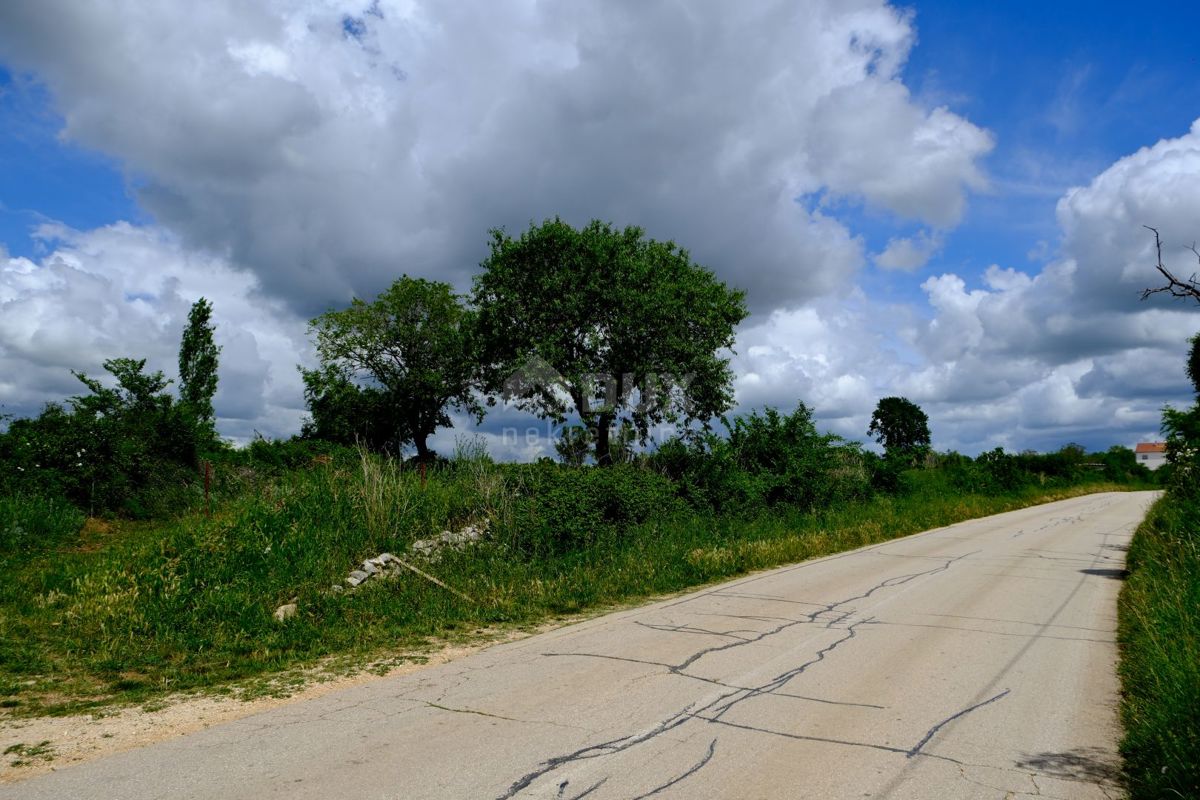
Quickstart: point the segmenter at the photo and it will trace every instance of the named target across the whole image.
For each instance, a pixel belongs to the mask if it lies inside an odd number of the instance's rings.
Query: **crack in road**
[[[715,737],[710,743],[706,754],[699,762],[680,775],[648,792],[633,798],[633,800],[641,800],[659,793],[676,784],[681,782],[697,772],[710,762],[714,755],[717,742]]]
[[[922,748],[945,726],[973,711],[997,701],[1010,694],[1011,689],[1007,688],[998,694],[990,698],[963,709],[938,723],[928,730],[923,738],[907,753],[907,757],[911,758],[921,753]]]
[[[676,670],[684,670],[702,658],[714,653],[725,651],[762,641],[799,625],[815,623],[820,615],[833,612],[841,606],[857,601],[868,599],[876,592],[886,588],[892,588],[903,585],[921,577],[937,574],[948,570],[951,565],[981,551],[974,551],[946,560],[940,567],[890,578],[879,582],[862,594],[827,604],[799,620],[790,620],[748,639],[721,645],[715,645],[696,652],[675,667]],[[721,596],[721,592],[714,592],[714,596]]]
[[[737,629],[723,632],[691,626],[681,625],[656,624],[639,621],[634,621],[634,624],[648,629],[666,632],[707,635],[744,641],[748,640],[749,636],[737,634],[748,634],[753,635],[758,632],[748,629]]]
[[[721,718],[731,709],[751,698],[773,693],[814,665],[823,661],[829,653],[856,636],[858,627],[871,624],[873,618],[865,618],[846,625],[846,634],[822,648],[809,660],[780,674],[760,686],[736,688],[719,696],[697,709],[694,703],[668,717],[646,732],[618,738],[548,759],[513,783],[497,800],[510,800],[542,777],[567,765],[583,760],[613,755],[649,741],[692,720],[753,730],[757,729],[728,722]],[[798,619],[786,619],[777,626],[748,638],[700,649],[677,664],[592,653],[542,653],[543,657],[583,657],[602,658],[665,668],[670,673],[691,678],[705,679],[687,672],[687,668],[706,656],[759,642],[793,628],[822,622],[826,630],[844,622],[855,613],[854,609],[842,610],[842,606],[867,599],[880,591],[905,585],[917,579],[945,572],[954,564],[982,551],[977,550],[947,559],[938,567],[888,578],[878,582],[862,593],[827,604],[805,603],[818,608]],[[654,791],[660,791],[698,772],[711,760],[717,742],[714,738],[707,756],[691,769]],[[833,742],[841,744],[870,747],[891,752],[916,755],[933,734],[929,733],[913,750],[850,742]],[[833,618],[821,620],[823,615],[836,614]],[[722,592],[711,592],[711,596],[722,596]],[[955,718],[974,709],[967,709]],[[816,738],[792,736],[788,738]]]
[[[889,626],[925,628],[977,633],[988,635],[1021,638],[1034,638],[1048,640],[1065,641],[1100,644],[1115,644],[1115,639],[1100,639],[1079,637],[1057,636],[1042,634],[1037,632],[1027,633],[998,631],[976,628],[946,625],[939,625],[893,621],[877,620],[874,624]]]
[[[754,697],[773,692],[804,672],[810,667],[824,660],[828,654],[844,643],[856,637],[856,628],[861,625],[870,623],[872,619],[868,618],[854,623],[847,627],[845,636],[836,640],[817,651],[813,658],[777,676],[769,682],[744,692],[743,696],[732,700],[720,707],[710,721],[719,721],[724,714],[737,705]]]
[[[568,798],[565,797],[565,792],[570,783],[570,780],[563,780],[559,785],[556,797],[560,800],[580,800],[600,788],[609,778],[605,776],[595,783],[583,791]]]
[[[981,693],[993,690],[1010,670],[1022,659],[1034,644],[1041,640],[1041,636],[1032,636],[998,671],[989,685],[983,689]],[[1072,589],[1047,619],[1040,623],[1038,633],[1043,633],[1048,629],[1055,626],[1055,621],[1068,607],[1086,583],[1087,575],[1075,581]],[[900,772],[877,794],[881,798],[888,798],[905,779],[905,772]],[[1109,536],[1115,535],[1115,531],[1110,533],[1100,532],[1100,546],[1095,555],[1096,560],[1104,557],[1100,550],[1107,549]],[[952,722],[954,717],[943,721],[940,725],[944,726]],[[919,755],[926,756],[931,755],[922,751]],[[1011,579],[1018,576],[1001,576]],[[1037,786],[1031,774],[1030,779]]]
[[[510,800],[540,777],[556,770],[563,765],[579,761],[622,752],[637,745],[654,738],[687,722],[690,718],[689,713],[694,706],[690,705],[682,711],[668,718],[649,730],[639,734],[634,734],[581,748],[571,753],[550,758],[541,764],[539,768],[523,776],[513,783],[508,790],[497,798],[497,800]]]

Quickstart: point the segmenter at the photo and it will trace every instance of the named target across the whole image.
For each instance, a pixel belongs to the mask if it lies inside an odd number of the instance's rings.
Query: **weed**
[[[55,758],[54,749],[51,741],[45,740],[35,745],[29,745],[22,743],[16,743],[6,748],[3,752],[4,756],[14,755],[18,757],[9,762],[11,766],[18,767],[31,765],[36,761],[51,761]]]

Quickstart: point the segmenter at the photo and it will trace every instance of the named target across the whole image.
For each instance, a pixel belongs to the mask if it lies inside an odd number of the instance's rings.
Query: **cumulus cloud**
[[[1070,190],[1057,204],[1057,217],[1064,236],[1063,247],[1076,269],[1075,287],[1081,300],[1092,307],[1117,310],[1126,308],[1144,287],[1154,283],[1157,275],[1152,269],[1155,259],[1153,234],[1142,226],[1158,228],[1164,241],[1164,259],[1169,265],[1187,264],[1177,270],[1189,275],[1195,268],[1195,257],[1185,249],[1198,239],[1200,212],[1200,119],[1195,122],[1187,134],[1174,139],[1164,139],[1116,162],[1086,186]]]
[[[58,225],[42,225],[36,236],[47,252],[37,260],[7,257],[0,261],[0,377],[0,403],[6,412],[26,416],[36,414],[44,402],[79,394],[83,390],[71,370],[102,376],[105,359],[128,356],[147,359],[149,369],[175,376],[179,341],[192,303],[203,295],[214,304],[215,340],[222,348],[215,408],[221,433],[237,440],[249,439],[256,429],[265,435],[285,435],[297,431],[303,412],[302,387],[295,365],[309,356],[304,323],[281,303],[261,296],[256,278],[220,259],[183,248],[178,240],[158,230],[121,223],[83,233]]]
[[[556,213],[577,224],[596,217],[645,226],[653,237],[676,239],[722,276],[746,288],[757,311],[797,305],[848,283],[865,259],[860,239],[808,197],[840,197],[940,228],[958,222],[969,190],[985,185],[977,161],[992,148],[991,135],[944,108],[926,109],[914,101],[899,76],[915,37],[911,16],[878,0],[689,4],[473,2],[215,2],[153,7],[129,0],[99,6],[54,0],[0,7],[0,56],[32,72],[50,88],[65,121],[63,137],[121,159],[140,202],[188,244],[204,246],[255,272],[265,290],[306,313],[380,289],[400,271],[446,279],[463,288],[493,225],[516,229]]]
[[[908,338],[925,363],[895,384],[914,397],[949,412],[955,406],[977,410],[984,426],[954,412],[947,417],[958,422],[956,441],[1051,446],[1054,438],[1074,437],[1127,442],[1157,436],[1159,411],[1166,402],[1187,402],[1189,393],[1183,367],[1188,337],[1200,329],[1200,316],[1193,307],[1158,298],[1140,302],[1139,291],[1155,283],[1153,236],[1142,224],[1159,226],[1165,240],[1164,258],[1195,257],[1180,246],[1190,243],[1200,211],[1200,121],[1184,136],[1164,140],[1117,161],[1087,185],[1069,190],[1056,206],[1063,237],[1060,256],[1035,275],[993,265],[984,272],[981,286],[970,288],[964,278],[950,273],[928,278],[922,285],[934,315],[909,331]]]
[[[747,325],[738,338],[738,405],[744,409],[768,404],[788,408],[798,399],[811,404],[824,428],[854,438],[863,437],[877,398],[897,393],[920,403],[930,416],[935,447],[974,453],[993,447],[1055,449],[1072,440],[1098,447],[1157,438],[1162,405],[1191,402],[1184,366],[1188,337],[1200,329],[1200,316],[1194,306],[1158,297],[1140,302],[1140,290],[1155,283],[1153,237],[1141,223],[1158,225],[1168,245],[1163,254],[1185,275],[1194,256],[1180,245],[1190,244],[1200,212],[1195,176],[1200,174],[1200,122],[1182,137],[1164,140],[1117,161],[1087,185],[1068,191],[1056,208],[1063,235],[1058,257],[1035,273],[992,264],[978,278],[945,272],[921,282],[928,306],[888,305],[859,293],[848,302],[818,301],[802,309],[777,311]],[[881,267],[900,265],[914,243],[895,238],[875,260]]]
[[[889,240],[883,251],[873,256],[874,263],[882,269],[912,272],[922,268],[939,251],[942,245],[941,237],[923,230],[913,237],[895,237]]]

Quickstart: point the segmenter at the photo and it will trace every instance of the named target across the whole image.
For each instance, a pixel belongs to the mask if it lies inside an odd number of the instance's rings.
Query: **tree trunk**
[[[614,417],[610,414],[601,414],[598,419],[595,439],[596,459],[599,466],[607,467],[612,465],[612,456],[610,446],[610,430]]]
[[[418,432],[414,434],[414,441],[417,451],[417,460],[422,463],[431,461],[431,454],[427,446],[427,438],[428,434],[424,432]]]

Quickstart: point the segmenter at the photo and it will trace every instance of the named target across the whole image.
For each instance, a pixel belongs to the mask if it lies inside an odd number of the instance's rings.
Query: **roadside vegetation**
[[[1123,589],[1120,604],[1121,675],[1123,692],[1121,712],[1126,734],[1121,745],[1131,798],[1200,797],[1200,658],[1200,335],[1193,338],[1187,369],[1197,392],[1197,404],[1186,410],[1169,409],[1164,413],[1169,475],[1167,491],[1135,534],[1128,556],[1129,577]]]
[[[425,469],[382,455],[315,442],[262,442],[218,457],[212,518],[205,516],[201,490],[191,489],[191,510],[164,520],[87,517],[63,501],[9,494],[0,502],[0,705],[11,714],[64,713],[119,702],[147,702],[170,692],[210,687],[308,665],[328,656],[354,657],[361,662],[498,627],[520,626],[672,592],[760,569],[820,556],[967,519],[1080,493],[1142,485],[1130,452],[1099,454],[1114,465],[1099,468],[1072,452],[1046,455],[931,456],[929,466],[892,473],[882,460],[811,431],[802,442],[772,439],[781,431],[757,417],[766,430],[698,445],[675,442],[632,462],[606,468],[549,463],[495,464],[473,448]],[[336,592],[359,563],[384,551],[409,559],[453,592],[413,572]],[[473,523],[488,533],[477,545],[421,560],[410,553],[412,542]],[[298,613],[286,622],[275,621],[273,611],[295,599]],[[764,463],[761,451],[774,440],[784,454],[773,464]]]
[[[460,638],[597,610],[1018,507],[1093,491],[1148,487],[1153,478],[1126,447],[1091,454],[1071,443],[1052,453],[990,451],[975,458],[932,451],[928,416],[906,397],[881,398],[867,430],[884,452],[819,431],[807,405],[729,415],[733,402],[728,348],[746,311],[742,293],[725,286],[678,247],[597,222],[578,230],[552,219],[514,239],[497,231],[470,299],[457,296],[444,284],[402,277],[377,298],[323,314],[310,325],[320,365],[303,373],[310,418],[299,437],[233,448],[217,438],[213,408],[219,352],[213,341],[215,309],[198,300],[181,339],[178,394],[140,359],[113,358],[103,379],[78,374],[83,392],[28,419],[10,420],[0,436],[0,711],[10,716],[70,712],[231,684],[335,659],[360,664]],[[494,463],[478,440],[462,439],[453,458],[439,457],[428,443],[453,409],[478,419],[499,402],[558,424],[557,462]],[[382,552],[400,557],[406,567],[351,587],[347,575]],[[481,534],[461,547],[429,545],[468,530]]]

